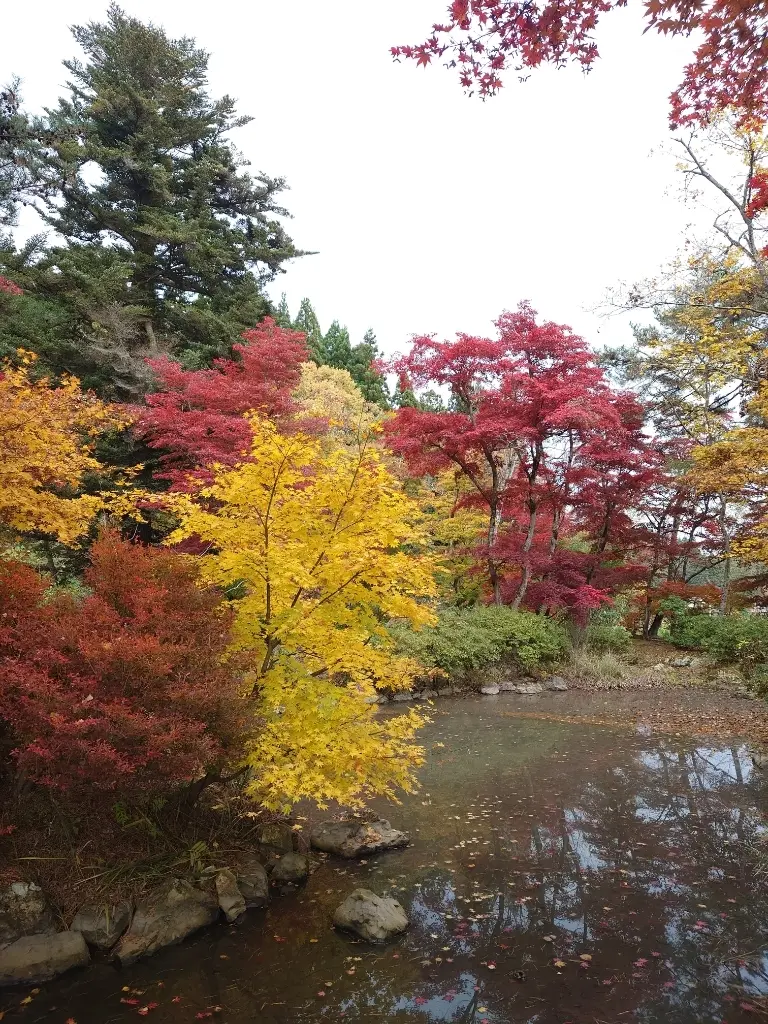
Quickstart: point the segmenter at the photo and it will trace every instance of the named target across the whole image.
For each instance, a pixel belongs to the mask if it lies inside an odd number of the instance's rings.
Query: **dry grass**
[[[586,684],[592,689],[607,689],[620,688],[622,684],[630,678],[632,667],[618,655],[612,651],[599,653],[583,648],[576,648],[571,653],[566,675],[576,683]]]

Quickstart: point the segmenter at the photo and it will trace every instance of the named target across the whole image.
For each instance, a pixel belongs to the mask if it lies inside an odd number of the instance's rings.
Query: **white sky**
[[[576,70],[538,69],[524,85],[511,78],[500,96],[485,103],[465,97],[452,72],[391,62],[388,46],[425,39],[432,21],[442,18],[447,0],[173,0],[122,0],[127,13],[163,24],[170,35],[191,35],[211,53],[210,75],[213,94],[230,93],[255,120],[233,138],[255,168],[288,180],[283,204],[294,214],[288,228],[298,246],[319,252],[294,262],[271,290],[276,299],[285,289],[294,314],[302,296],[310,296],[325,330],[334,317],[349,325],[354,341],[371,325],[387,353],[403,348],[413,333],[492,332],[491,320],[527,297],[545,318],[569,324],[596,345],[625,341],[630,337],[627,319],[604,320],[589,312],[612,285],[649,276],[677,253],[692,212],[679,201],[673,157],[660,151],[668,139],[666,98],[680,78],[692,44],[643,34],[639,5],[609,14],[597,38],[603,57],[588,77]],[[54,102],[67,75],[60,62],[77,51],[67,26],[103,17],[107,0],[36,0],[4,6],[0,44],[0,82],[17,73],[22,77],[25,106],[33,111]]]

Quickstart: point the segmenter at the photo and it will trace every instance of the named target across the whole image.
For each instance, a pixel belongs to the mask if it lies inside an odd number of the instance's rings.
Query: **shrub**
[[[627,650],[631,642],[631,634],[621,623],[621,612],[615,608],[607,608],[594,613],[590,618],[586,631],[585,641],[588,648],[599,653],[611,652],[620,653]]]
[[[401,653],[417,660],[428,669],[438,669],[449,675],[459,675],[511,658],[527,669],[562,658],[567,648],[566,633],[559,623],[550,618],[529,612],[494,606],[476,606],[468,609],[446,608],[440,612],[437,623],[417,632],[399,621],[391,625],[390,630]]]
[[[192,561],[170,551],[142,548],[105,534],[93,547],[91,565],[84,579],[91,593],[80,600],[62,591],[47,592],[47,579],[19,562],[0,561],[0,719],[15,743],[11,761],[22,778],[59,791],[111,793],[111,798],[150,799],[197,777],[224,759],[238,730],[235,667],[220,662],[230,636],[218,593],[197,586],[197,568]]]
[[[678,615],[672,620],[671,639],[677,646],[702,649],[718,661],[738,663],[749,671],[760,665],[768,664],[768,618],[755,615],[742,614],[723,617],[700,615]]]

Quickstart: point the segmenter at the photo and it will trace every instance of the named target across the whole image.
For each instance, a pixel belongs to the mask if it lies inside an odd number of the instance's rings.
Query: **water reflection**
[[[414,846],[362,864],[325,863],[302,894],[276,902],[266,915],[208,932],[196,940],[121,973],[106,965],[48,986],[34,1001],[34,1018],[91,1024],[135,1020],[138,1008],[157,1002],[148,1014],[157,1023],[209,1019],[231,1022],[377,1021],[572,1024],[636,1021],[681,1024],[748,1020],[768,987],[765,928],[768,906],[758,866],[766,788],[737,746],[516,718],[508,714],[514,703],[477,701],[441,705],[425,738],[431,754],[423,775],[423,791],[392,813],[397,823],[413,830]],[[412,929],[396,944],[376,949],[336,934],[329,927],[330,914],[346,892],[360,884],[396,895],[410,913]],[[0,1003],[18,1008],[19,993]]]

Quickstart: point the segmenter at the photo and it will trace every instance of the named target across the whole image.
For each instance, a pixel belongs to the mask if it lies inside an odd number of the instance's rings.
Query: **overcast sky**
[[[444,11],[446,0],[299,0],[123,0],[127,13],[163,24],[170,35],[192,35],[211,53],[211,91],[232,94],[254,121],[233,139],[255,168],[288,180],[283,202],[293,215],[288,228],[298,246],[318,253],[295,261],[271,290],[276,299],[284,289],[294,312],[304,294],[310,297],[325,329],[335,317],[349,325],[354,341],[371,325],[388,353],[403,348],[413,333],[492,332],[491,320],[527,297],[545,318],[569,324],[596,345],[628,339],[627,320],[604,320],[590,312],[611,286],[651,275],[678,251],[692,211],[680,203],[673,157],[661,151],[668,141],[667,96],[679,80],[692,45],[642,34],[639,4],[607,15],[597,40],[603,55],[594,71],[539,69],[522,85],[511,78],[498,98],[485,103],[465,97],[451,72],[394,63],[387,52],[390,44],[421,41]],[[107,0],[36,0],[4,5],[0,43],[0,82],[14,72],[22,76],[25,105],[33,111],[54,102],[67,75],[60,62],[77,51],[68,26],[103,17]]]

